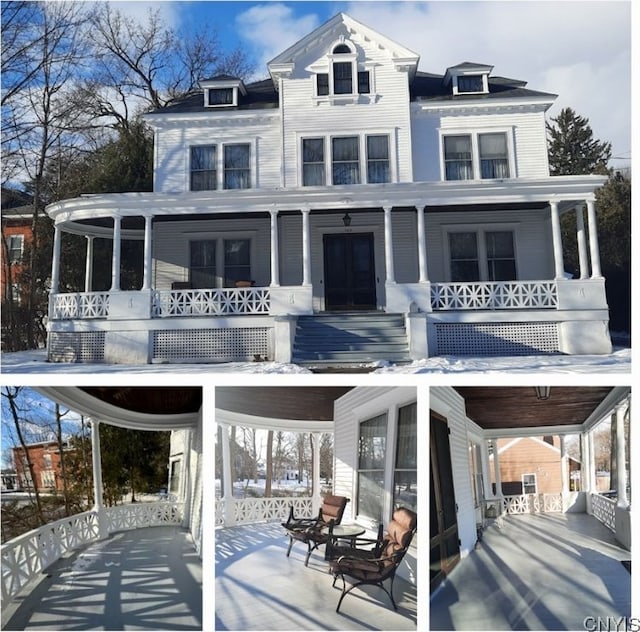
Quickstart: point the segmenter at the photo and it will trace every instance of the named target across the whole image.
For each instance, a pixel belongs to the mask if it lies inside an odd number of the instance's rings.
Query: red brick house
[[[29,459],[33,465],[34,475],[38,489],[42,491],[59,491],[63,490],[61,471],[59,445],[54,440],[27,445],[27,450],[29,454]],[[13,447],[13,454],[14,467],[17,478],[18,491],[24,491],[34,488],[24,450],[20,447]]]

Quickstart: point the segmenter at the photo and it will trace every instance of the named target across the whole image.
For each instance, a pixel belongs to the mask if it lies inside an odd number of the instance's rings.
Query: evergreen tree
[[[549,163],[551,175],[577,175],[597,173],[604,174],[608,173],[608,162],[611,156],[611,144],[607,142],[602,142],[593,138],[593,133],[587,118],[580,116],[571,108],[567,107],[562,110],[557,117],[550,119],[554,124],[547,123]]]

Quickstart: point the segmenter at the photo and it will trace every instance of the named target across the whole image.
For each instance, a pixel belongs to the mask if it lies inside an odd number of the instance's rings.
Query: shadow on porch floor
[[[433,595],[430,605],[430,630],[586,630],[585,620],[611,617],[617,621],[631,615],[631,576],[620,561],[630,559],[631,553],[617,545],[613,533],[592,516],[577,513],[567,514],[514,515],[506,517],[502,530],[494,526],[486,530],[479,547],[459,563],[444,584]]]
[[[286,557],[288,538],[279,523],[262,523],[216,530],[215,630],[416,630],[417,596],[415,587],[398,577],[394,583],[394,597],[398,605],[398,612],[394,612],[387,596],[380,588],[368,586],[354,589],[344,600],[339,613],[334,612],[341,593],[341,579],[333,587],[322,547],[311,554],[308,567],[303,566],[307,546],[299,542],[294,543],[290,557]]]
[[[138,529],[114,534],[109,539],[89,545],[69,557],[59,560],[47,569],[45,577],[23,596],[18,596],[10,606],[9,618],[5,625],[5,615],[3,611],[3,630],[202,630],[202,563],[193,546],[190,536],[181,528],[164,526]],[[3,604],[3,610],[9,610],[9,604]]]

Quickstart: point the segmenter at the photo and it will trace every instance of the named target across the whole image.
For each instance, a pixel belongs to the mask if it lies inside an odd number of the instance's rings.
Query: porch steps
[[[330,367],[387,361],[397,363],[410,363],[409,349],[403,314],[390,314],[378,312],[342,312],[310,315],[298,317],[293,350],[292,363],[310,367]]]

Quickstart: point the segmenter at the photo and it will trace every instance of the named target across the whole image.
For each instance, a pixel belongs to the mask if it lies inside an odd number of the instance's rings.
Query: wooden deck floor
[[[616,544],[613,534],[595,518],[586,514],[513,515],[506,518],[502,530],[495,527],[486,530],[481,543],[468,557],[462,560],[443,585],[433,593],[430,604],[430,630],[585,630],[585,618],[631,617],[631,576],[620,560],[631,560],[631,553]]]
[[[216,530],[215,630],[416,630],[417,598],[415,587],[397,577],[394,584],[394,597],[399,608],[397,614],[393,609],[386,594],[378,588],[369,586],[355,589],[345,599],[338,614],[335,610],[341,591],[341,580],[334,589],[322,548],[311,555],[308,567],[303,566],[307,546],[297,541],[293,546],[290,557],[286,557],[288,538],[279,523],[261,524],[221,529]]]
[[[202,564],[187,533],[179,528],[167,526],[146,528],[118,533],[106,540],[91,545],[52,565],[42,580],[9,604],[3,604],[3,630],[202,630]]]

